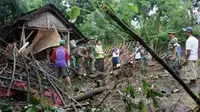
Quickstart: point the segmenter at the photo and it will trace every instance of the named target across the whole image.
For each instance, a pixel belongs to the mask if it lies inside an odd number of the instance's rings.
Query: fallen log
[[[98,87],[100,88],[95,88],[95,89],[86,93],[81,94],[74,97],[74,98],[76,101],[80,101],[85,100],[89,98],[93,98],[92,97],[97,95],[100,94],[106,90],[107,90],[107,87]]]

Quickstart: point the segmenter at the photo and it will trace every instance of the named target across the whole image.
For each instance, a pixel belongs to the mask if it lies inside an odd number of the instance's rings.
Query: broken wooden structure
[[[66,47],[70,50],[69,40],[79,40],[78,43],[84,43],[88,41],[84,36],[73,24],[68,21],[54,5],[49,4],[44,6],[40,8],[27,13],[5,25],[0,27],[0,84],[0,98],[17,97],[16,100],[28,102],[30,96],[34,96],[43,99],[43,98],[51,100],[55,104],[64,107],[69,107],[70,103],[73,103],[81,107],[81,105],[73,98],[77,98],[70,95],[70,94],[67,90],[66,84],[59,79],[56,72],[57,71],[54,66],[49,59],[50,52],[52,48],[58,46],[61,38],[67,40]],[[92,94],[90,90],[89,97],[87,94],[82,96],[78,96],[79,100],[86,99],[100,93],[106,89],[93,93]],[[74,75],[78,73],[74,70],[69,68],[69,75]],[[24,99],[18,99],[22,97]],[[39,61],[37,60],[43,58]]]
[[[59,10],[58,8],[51,4],[49,4],[40,8],[27,13],[22,15],[22,16],[0,27],[0,41],[1,45],[5,46],[9,43],[13,43],[16,42],[19,44],[16,48],[23,48],[19,51],[24,53],[27,54],[31,53],[36,54],[45,50],[49,52],[47,49],[53,47],[57,46],[59,45],[59,41],[60,39],[64,39],[67,41],[66,46],[69,50],[69,41],[73,39],[76,40],[83,40],[78,42],[86,42],[87,40],[81,32],[71,23],[65,18]]]

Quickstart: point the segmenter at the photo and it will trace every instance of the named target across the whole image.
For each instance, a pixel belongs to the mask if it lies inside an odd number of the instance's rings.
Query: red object
[[[26,83],[22,81],[14,81],[13,85],[11,86],[14,88],[16,87],[21,88],[26,88],[27,87],[27,83]]]
[[[7,92],[8,88],[0,88],[0,98],[2,98],[11,97],[16,95],[16,91],[14,90],[10,90],[10,92],[9,96],[7,96]],[[12,84],[12,88],[26,88],[27,87],[27,83],[26,83],[22,81],[14,81],[13,86]]]
[[[48,90],[44,92],[44,96],[51,97],[55,96],[54,97],[56,105],[55,103],[56,106],[61,106],[62,104],[62,102],[58,95],[59,94],[50,90]]]
[[[7,88],[0,88],[0,98],[6,98],[7,96]],[[16,92],[12,90],[11,89],[9,96],[7,97],[10,97],[16,95]]]
[[[51,54],[51,59],[54,60],[55,60],[56,56],[56,47],[53,51],[52,56]],[[69,54],[67,49],[65,47],[66,53],[66,60],[69,60],[70,59]],[[61,45],[61,47],[62,47],[62,46]],[[64,48],[64,47],[63,46],[63,48]]]

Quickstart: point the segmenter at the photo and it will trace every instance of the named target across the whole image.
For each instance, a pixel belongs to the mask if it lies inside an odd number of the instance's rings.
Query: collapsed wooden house
[[[20,98],[24,98],[26,99],[25,95],[27,95],[27,102],[29,99],[29,95],[35,95],[36,91],[42,99],[44,97],[54,96],[53,93],[59,96],[59,100],[63,100],[59,104],[66,106],[65,102],[69,100],[69,95],[66,94],[64,90],[67,88],[63,85],[62,81],[58,80],[57,74],[54,66],[50,64],[46,60],[36,61],[35,59],[31,60],[23,55],[18,55],[15,49],[17,46],[18,52],[22,52],[25,54],[36,54],[36,58],[42,56],[42,58],[46,58],[47,55],[41,55],[41,53],[49,53],[50,49],[59,45],[60,38],[67,40],[66,47],[70,50],[69,43],[70,40],[79,40],[80,44],[85,42],[88,40],[84,36],[73,24],[68,21],[54,5],[49,4],[40,8],[27,13],[16,19],[0,27],[0,89],[0,98],[14,97],[21,94]],[[14,46],[11,53],[7,52],[6,49],[10,44]],[[69,74],[74,74],[71,70]],[[21,101],[22,99],[16,98]]]
[[[26,49],[22,51],[28,54],[31,52],[34,54],[36,54],[46,49],[51,47],[58,46],[61,38],[67,40],[68,42],[73,39],[76,40],[83,40],[79,42],[86,42],[87,40],[81,32],[71,23],[63,16],[59,9],[55,6],[51,4],[49,4],[40,8],[27,13],[22,15],[22,16],[0,27],[0,41],[1,45],[6,45],[4,44],[16,42],[20,44],[18,46],[19,50],[22,47]],[[69,43],[65,46],[69,48]]]

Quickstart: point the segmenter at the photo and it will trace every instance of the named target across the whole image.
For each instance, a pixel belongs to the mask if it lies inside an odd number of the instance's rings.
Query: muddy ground
[[[137,98],[135,99],[144,99],[144,96],[142,90],[142,80],[145,80],[153,84],[154,89],[159,91],[163,93],[165,97],[159,98],[159,102],[160,108],[153,108],[153,106],[150,107],[152,107],[154,111],[161,112],[188,112],[193,110],[197,107],[194,101],[187,94],[184,90],[170,75],[165,73],[163,67],[162,69],[161,65],[155,62],[152,62],[149,67],[149,70],[146,76],[141,75],[140,71],[135,69],[131,64],[127,64],[114,72],[114,74],[107,73],[105,77],[101,79],[102,85],[104,86],[108,86],[108,88],[112,89],[116,82],[120,81],[121,80],[125,80],[121,82],[120,82],[117,87],[113,90],[111,92],[101,105],[101,108],[103,108],[109,112],[113,111],[114,112],[125,112],[125,105],[118,91],[119,91],[123,92],[125,87],[130,84],[134,86],[137,92]],[[82,88],[82,92],[90,90],[93,88],[95,88],[99,79],[87,79],[81,78],[81,83],[75,83],[73,88]],[[111,90],[106,91],[102,94],[98,95],[86,101],[92,103],[91,107],[96,108],[99,103],[105,98],[105,95]],[[197,87],[192,87],[193,92],[197,94]],[[183,75],[183,72],[181,72],[181,75]]]

